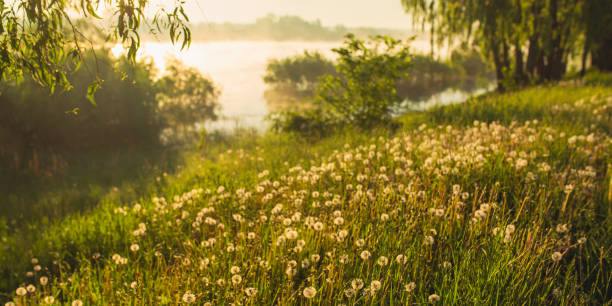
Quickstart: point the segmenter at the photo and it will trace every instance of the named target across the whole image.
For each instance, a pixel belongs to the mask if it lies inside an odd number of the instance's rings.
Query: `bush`
[[[19,83],[1,82],[0,87],[0,163],[4,169],[12,169],[18,174],[26,172],[41,175],[47,172],[54,173],[65,167],[67,162],[64,157],[90,152],[121,150],[133,147],[148,147],[161,145],[160,138],[162,131],[172,131],[171,135],[183,135],[175,131],[190,131],[196,123],[216,118],[218,91],[210,80],[206,79],[195,69],[187,68],[174,59],[167,66],[167,72],[159,81],[155,81],[156,71],[153,63],[141,61],[131,65],[125,57],[114,58],[107,49],[101,49],[85,55],[83,67],[68,77],[74,88],[69,91],[57,90],[52,94],[29,78]],[[95,93],[96,106],[84,96],[88,86],[96,79],[102,80],[101,86]]]
[[[376,36],[368,42],[356,39],[352,34],[348,34],[344,43],[344,47],[332,49],[338,56],[337,70],[338,76],[325,76],[321,84],[317,89],[315,99],[321,103],[325,110],[342,121],[364,127],[370,127],[390,120],[394,109],[403,99],[397,95],[396,85],[399,80],[406,75],[410,65],[410,53],[407,45],[398,40],[384,36]]]
[[[294,92],[303,97],[312,95],[316,87],[319,83],[319,78],[324,75],[335,75],[335,65],[331,60],[327,59],[318,52],[313,52],[313,54],[305,50],[303,54],[281,59],[273,59],[268,62],[266,69],[266,73],[263,79],[265,83],[274,87],[293,89]]]
[[[25,152],[35,150],[72,151],[85,151],[109,147],[148,144],[157,144],[161,123],[156,116],[157,104],[153,79],[155,72],[153,63],[140,62],[131,66],[125,58],[114,59],[107,50],[98,50],[95,55],[91,53],[87,54],[84,60],[84,67],[68,76],[74,87],[71,91],[56,90],[54,94],[49,95],[48,90],[41,87],[31,79],[27,79],[20,83],[3,82],[0,86],[0,130],[6,131],[0,135],[2,143],[10,143],[10,146],[2,146],[3,151]],[[97,78],[104,81],[95,94],[98,105],[91,104],[84,94],[91,82]],[[91,70],[98,72],[96,77]]]
[[[217,113],[219,108],[218,99],[220,92],[211,80],[206,78],[195,68],[187,67],[177,59],[171,59],[167,62],[165,73],[155,84],[157,93],[156,98],[159,104],[159,114],[164,123],[166,128],[170,129],[171,137],[178,141],[191,141],[197,139],[196,124],[204,121],[217,119]]]

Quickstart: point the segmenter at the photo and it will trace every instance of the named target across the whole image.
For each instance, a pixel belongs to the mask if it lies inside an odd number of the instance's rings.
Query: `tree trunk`
[[[514,50],[515,62],[515,80],[518,85],[524,85],[528,80],[524,72],[523,52],[522,52],[520,44],[518,40],[518,38],[515,42]]]
[[[535,79],[536,75],[536,68],[538,59],[541,55],[541,52],[537,35],[533,35],[529,41],[529,46],[526,64],[526,71],[530,79]]]
[[[612,50],[612,34],[607,37],[603,37],[596,47],[591,50],[592,60],[592,65],[601,71],[605,71],[610,72],[612,71],[612,52],[609,50]]]
[[[584,47],[583,49],[583,53],[581,59],[581,68],[580,75],[582,78],[585,74],[586,70],[586,64],[589,51],[590,43],[590,34],[587,32],[586,34]]]
[[[500,53],[499,46],[495,40],[495,39],[491,37],[490,40],[490,45],[496,72],[497,82],[497,91],[500,92],[505,92],[505,87],[503,83],[504,79],[503,70],[503,65]]]

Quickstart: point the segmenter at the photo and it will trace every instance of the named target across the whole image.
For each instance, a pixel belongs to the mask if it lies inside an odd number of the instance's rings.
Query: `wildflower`
[[[406,256],[405,256],[401,254],[399,256],[398,254],[395,260],[398,264],[404,264],[408,261],[407,260]]]
[[[433,294],[429,296],[428,299],[429,302],[434,303],[440,301],[440,299],[439,295],[435,294]]]
[[[478,210],[474,213],[475,217],[482,219],[486,218],[486,216],[487,216],[485,211],[478,209],[480,210]]]
[[[381,266],[386,266],[388,264],[388,260],[387,257],[383,256],[382,256],[377,260],[377,264]]]
[[[287,239],[292,240],[296,239],[298,235],[297,231],[293,230],[290,230],[286,232],[285,235]]]
[[[381,220],[383,221],[387,221],[389,219],[389,215],[385,213],[384,212],[381,216]]]
[[[427,245],[432,245],[434,242],[434,238],[432,236],[426,235],[424,239],[424,243]]]
[[[130,246],[130,250],[133,252],[137,252],[139,249],[139,245],[137,244],[133,244]]]
[[[443,262],[443,266],[445,269],[449,269],[452,268],[452,263],[448,262],[449,261],[445,261]]]
[[[42,276],[40,279],[40,284],[44,286],[48,283],[48,278],[46,276]]]
[[[55,298],[52,296],[47,296],[43,299],[46,304],[53,304],[55,302]]]
[[[373,291],[378,291],[382,286],[381,282],[377,280],[373,280],[370,285],[370,289]]]
[[[236,274],[240,273],[241,270],[240,267],[236,266],[232,266],[230,269],[231,274]]]
[[[363,247],[365,244],[365,240],[363,239],[357,239],[355,243],[357,247]]]
[[[31,293],[35,292],[36,291],[36,287],[34,285],[30,284],[31,285],[26,286],[26,290]]]
[[[370,258],[371,254],[369,251],[365,250],[361,252],[360,257],[364,260],[366,260]]]
[[[305,298],[310,299],[311,299],[315,296],[317,292],[315,288],[311,287],[307,287],[303,290],[303,294]]]
[[[406,285],[405,286],[405,290],[406,292],[410,292],[414,290],[416,288],[416,284],[413,282],[411,282]]]
[[[582,244],[586,243],[587,239],[586,237],[582,237],[578,239],[578,243],[581,244]]]
[[[551,256],[552,260],[555,262],[557,262],[561,260],[563,255],[561,254],[563,253],[558,252],[554,252]]]
[[[334,222],[335,225],[340,225],[344,224],[344,219],[341,217],[336,217],[333,222]]]
[[[364,282],[360,279],[353,279],[351,282],[351,286],[355,291],[359,290],[364,287]]]
[[[257,294],[258,292],[258,290],[254,288],[250,287],[244,290],[245,294],[249,297],[251,297]]]
[[[287,270],[286,268],[285,272],[289,277],[293,277],[297,272],[297,270],[293,267],[289,266],[291,267],[287,267]]]
[[[42,269],[40,265],[36,265],[33,267],[34,271],[40,271]]]
[[[194,294],[191,293],[191,291],[186,291],[188,292],[185,292],[182,298],[182,300],[186,303],[191,303],[195,302],[196,298]]]
[[[7,302],[3,305],[6,306],[16,306],[16,304],[14,302],[10,301],[8,302]]]
[[[315,254],[311,255],[311,260],[314,262],[318,262],[320,259],[320,255],[318,254]]]
[[[344,289],[344,293],[347,298],[351,298],[355,296],[356,293],[354,289],[350,288],[345,290]]]
[[[71,306],[83,306],[83,302],[81,300],[77,299],[78,300],[74,300],[71,304]]]
[[[16,289],[16,294],[19,296],[23,296],[27,294],[27,292],[25,288],[24,287],[20,287]]]
[[[31,263],[35,265],[36,264],[39,262],[37,258],[32,258],[31,261]]]
[[[322,231],[324,227],[323,223],[319,221],[314,224],[314,229],[317,231]]]
[[[242,282],[242,278],[241,276],[236,274],[237,275],[233,275],[231,279],[233,284],[236,285],[240,284]]]
[[[514,233],[515,231],[515,226],[511,224],[509,225],[507,225],[505,231],[506,235],[510,235]]]
[[[559,233],[564,233],[568,231],[568,227],[567,224],[560,224],[556,226],[556,231]]]

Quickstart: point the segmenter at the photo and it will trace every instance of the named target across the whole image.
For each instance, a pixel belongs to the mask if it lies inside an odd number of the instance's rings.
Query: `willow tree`
[[[583,72],[586,65],[587,55],[591,54],[591,61],[593,66],[603,71],[612,71],[612,45],[612,1],[608,0],[587,0],[583,10],[585,33],[585,39],[583,56],[582,60]]]
[[[5,81],[21,79],[25,76],[30,76],[37,82],[53,91],[56,87],[68,90],[72,87],[66,75],[79,68],[81,64],[85,50],[100,46],[93,42],[78,21],[91,18],[101,19],[109,25],[106,40],[118,41],[126,45],[128,58],[133,62],[141,43],[138,31],[146,22],[145,12],[150,6],[149,0],[0,0],[0,79]],[[171,9],[160,9],[156,12],[149,26],[158,31],[168,31],[172,42],[182,42],[182,47],[188,46],[191,36],[189,29],[186,25],[188,18],[183,8],[184,2],[180,1]],[[87,95],[93,103],[93,94],[103,81],[99,78],[89,86]],[[110,8],[112,13],[111,17],[101,18],[96,11],[102,8]],[[95,75],[95,66],[91,71]]]
[[[575,54],[584,32],[584,27],[580,25],[584,19],[583,7],[588,0],[416,0],[401,0],[404,8],[415,16],[415,21],[429,27],[432,35],[437,37],[436,41],[462,39],[478,47],[487,57],[491,58],[495,66],[500,91],[505,90],[508,86],[519,85],[534,81],[545,80],[559,80],[565,73],[569,57]]]

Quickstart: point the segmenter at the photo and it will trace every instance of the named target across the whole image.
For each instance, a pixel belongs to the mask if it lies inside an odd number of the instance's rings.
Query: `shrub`
[[[319,78],[324,75],[331,75],[335,74],[335,66],[333,62],[316,51],[312,53],[306,51],[302,54],[282,59],[273,59],[269,61],[266,68],[266,72],[263,79],[265,83],[274,87],[283,88],[290,88],[301,97],[312,95],[316,87],[319,83]]]
[[[157,92],[156,98],[159,103],[159,114],[166,127],[171,130],[171,135],[178,140],[187,141],[197,139],[196,124],[209,120],[216,120],[219,106],[217,100],[220,93],[211,80],[205,77],[196,69],[191,67],[187,67],[180,61],[176,59],[170,59],[167,63],[164,75],[155,84]]]
[[[384,36],[376,36],[368,42],[357,39],[350,33],[346,38],[343,47],[332,49],[339,56],[337,66],[337,76],[325,76],[322,83],[317,89],[315,99],[321,102],[324,108],[335,116],[339,117],[343,121],[365,127],[370,127],[390,120],[395,106],[399,104],[402,100],[397,94],[395,86],[399,79],[407,74],[410,64],[410,55],[408,47],[399,40]]]

